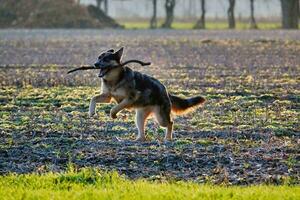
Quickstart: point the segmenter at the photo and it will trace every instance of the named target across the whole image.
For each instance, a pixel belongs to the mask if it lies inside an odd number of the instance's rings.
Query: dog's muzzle
[[[103,78],[110,70],[109,68],[105,68],[101,69],[100,67],[100,72],[98,76],[99,78]]]

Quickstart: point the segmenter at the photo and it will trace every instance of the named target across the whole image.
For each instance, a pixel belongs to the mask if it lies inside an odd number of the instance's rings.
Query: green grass
[[[300,199],[300,187],[294,186],[270,186],[262,185],[245,187],[239,186],[224,186],[202,185],[190,182],[169,182],[163,181],[157,182],[142,180],[142,179],[134,181],[128,180],[120,176],[116,173],[104,173],[97,170],[89,169],[83,169],[80,171],[70,170],[69,172],[60,174],[58,173],[50,173],[41,175],[35,174],[0,176],[0,199],[158,199],[231,199],[243,200],[250,199],[268,199],[273,200],[296,199]]]
[[[126,22],[121,22],[125,27],[127,29],[148,29],[149,27],[149,22],[145,21],[130,22],[128,21]],[[228,25],[227,22],[207,22],[206,25],[206,29],[213,30],[224,29],[228,29]],[[281,23],[269,22],[260,22],[262,23],[258,23],[258,28],[261,29],[277,29],[281,27]],[[177,29],[192,29],[195,24],[194,22],[174,22],[172,26],[172,28]],[[236,29],[241,30],[249,29],[249,23],[241,22],[237,22],[236,25]],[[161,23],[160,21],[159,26],[161,26],[162,22]]]

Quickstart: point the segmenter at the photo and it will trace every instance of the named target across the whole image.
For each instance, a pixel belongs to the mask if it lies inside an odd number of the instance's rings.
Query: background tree
[[[108,13],[108,0],[104,0],[104,11],[107,15]]]
[[[282,19],[282,28],[287,29],[298,29],[298,25],[299,9],[299,1],[297,0],[281,0]]]
[[[235,27],[235,18],[234,14],[235,0],[229,0],[229,7],[227,12],[228,16],[228,24],[230,29],[234,29]]]
[[[96,4],[98,9],[101,9],[106,13],[104,14],[108,14],[108,0],[96,0]],[[102,5],[104,4],[104,9],[102,9]]]
[[[196,29],[205,29],[205,15],[206,11],[205,6],[205,0],[200,0],[201,2],[201,16],[196,23],[194,27]]]
[[[152,0],[153,6],[153,15],[150,22],[150,28],[154,29],[152,28],[157,28],[157,0]]]
[[[101,9],[101,7],[103,0],[96,0],[96,5],[98,9]]]
[[[250,0],[250,14],[251,12],[250,19],[250,28],[253,29],[257,29],[258,28],[256,22],[254,15],[254,0]]]
[[[176,4],[176,0],[166,0],[165,5],[166,14],[166,18],[164,23],[162,25],[163,28],[171,28],[172,22],[173,24],[174,16],[174,9]]]

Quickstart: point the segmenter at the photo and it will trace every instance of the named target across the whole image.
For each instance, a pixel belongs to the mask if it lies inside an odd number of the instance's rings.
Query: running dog
[[[123,47],[116,52],[112,49],[101,54],[94,66],[86,68],[87,67],[78,68],[69,72],[88,69],[100,69],[99,78],[101,78],[101,91],[100,95],[92,97],[89,107],[89,116],[92,117],[95,113],[96,103],[109,103],[113,101],[117,103],[110,111],[110,117],[114,119],[117,118],[117,114],[124,109],[134,109],[136,113],[135,123],[138,130],[138,135],[135,141],[145,141],[145,123],[148,117],[153,116],[159,124],[161,126],[166,128],[164,140],[168,141],[172,140],[173,123],[171,113],[176,114],[184,114],[204,104],[205,100],[202,96],[198,96],[186,99],[170,94],[162,83],[153,77],[134,71],[125,65],[131,62],[135,62],[144,65],[148,65],[151,63],[146,63],[136,60],[132,60],[122,63]]]

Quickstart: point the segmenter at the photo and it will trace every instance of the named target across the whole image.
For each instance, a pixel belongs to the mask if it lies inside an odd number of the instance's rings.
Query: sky
[[[109,15],[115,18],[120,18],[124,17],[129,18],[136,18],[134,17],[143,18],[147,18],[151,17],[152,13],[152,0],[109,0]],[[277,18],[281,16],[280,1],[278,0],[255,0],[255,14],[257,18],[263,17],[264,18]],[[188,17],[192,17],[199,16],[200,6],[200,0],[177,0],[177,4],[175,8],[175,16],[181,18]],[[226,18],[227,14],[228,0],[206,0],[207,17],[216,18],[214,17],[222,18]],[[237,17],[249,17],[250,0],[236,0],[236,6],[235,11]],[[165,17],[164,4],[165,0],[158,0],[158,17]],[[84,4],[95,4],[96,0],[80,0]]]

